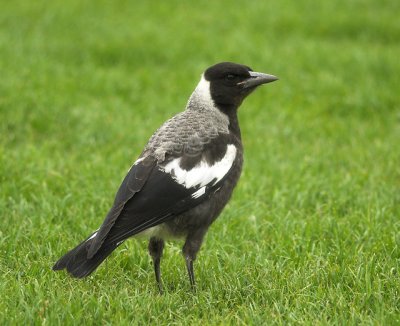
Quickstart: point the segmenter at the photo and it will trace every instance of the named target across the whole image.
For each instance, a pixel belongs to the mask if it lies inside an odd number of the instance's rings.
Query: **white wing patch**
[[[136,165],[145,159],[147,157],[143,157],[138,159],[134,162],[134,164],[132,165]]]
[[[206,187],[204,186],[202,187],[191,195],[192,198],[198,198],[204,194],[206,189]]]
[[[202,160],[193,168],[189,170],[182,169],[180,166],[180,158],[175,159],[168,163],[164,168],[164,172],[171,174],[176,181],[187,188],[198,187],[203,187],[207,185],[215,179],[214,185],[223,178],[232,166],[235,159],[237,150],[233,144],[228,144],[225,156],[221,160],[210,166],[206,161]]]
[[[88,239],[89,240],[85,240],[88,241],[92,239],[97,235],[98,231],[97,229]]]
[[[146,158],[147,157],[144,157],[137,159],[132,165],[127,172],[129,172],[133,167],[134,166],[138,164]]]

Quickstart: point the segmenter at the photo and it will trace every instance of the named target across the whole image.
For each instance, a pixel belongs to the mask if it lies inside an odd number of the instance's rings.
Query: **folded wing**
[[[195,155],[183,154],[177,157],[168,157],[161,165],[151,155],[140,159],[132,167],[125,178],[117,194],[113,205],[99,231],[95,234],[88,251],[88,258],[93,257],[101,246],[119,243],[127,238],[166,221],[183,212],[198,205],[221,187],[227,175],[234,165],[236,154],[236,147],[226,142],[212,142],[200,152]]]

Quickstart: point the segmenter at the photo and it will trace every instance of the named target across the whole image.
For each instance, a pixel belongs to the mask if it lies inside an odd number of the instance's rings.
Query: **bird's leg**
[[[193,264],[193,260],[189,258],[186,257],[186,265],[189,277],[190,283],[192,290],[195,290],[196,286],[194,274]]]
[[[153,261],[154,267],[155,276],[156,280],[160,293],[163,293],[163,289],[161,281],[160,272],[160,263],[163,251],[164,245],[164,241],[155,237],[151,237],[153,238],[150,238],[148,249]]]
[[[195,280],[193,264],[196,257],[197,253],[201,246],[203,239],[206,230],[201,229],[193,232],[189,233],[186,239],[184,246],[182,250],[184,256],[189,277],[190,283],[192,290],[195,290],[196,285]]]

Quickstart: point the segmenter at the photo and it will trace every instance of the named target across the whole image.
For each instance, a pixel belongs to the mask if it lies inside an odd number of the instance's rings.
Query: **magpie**
[[[200,81],[187,102],[185,110],[167,121],[153,134],[139,157],[129,170],[116,194],[114,202],[101,227],[81,243],[63,256],[53,265],[53,270],[67,270],[73,277],[82,278],[90,274],[119,246],[128,238],[138,235],[143,235],[149,238],[148,250],[153,261],[155,276],[159,291],[163,292],[160,274],[160,261],[162,256],[165,240],[176,238],[185,240],[182,252],[185,260],[191,287],[195,288],[195,281],[193,265],[207,230],[220,213],[229,200],[240,176],[243,162],[243,149],[237,111],[243,100],[260,85],[278,80],[276,76],[253,71],[247,66],[230,62],[222,62],[209,67],[202,75]]]

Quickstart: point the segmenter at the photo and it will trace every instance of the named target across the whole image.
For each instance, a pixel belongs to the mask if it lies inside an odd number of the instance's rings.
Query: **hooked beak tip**
[[[243,82],[243,87],[246,88],[255,87],[278,80],[279,78],[273,75],[269,74],[262,73],[250,71],[250,78],[249,78]]]

